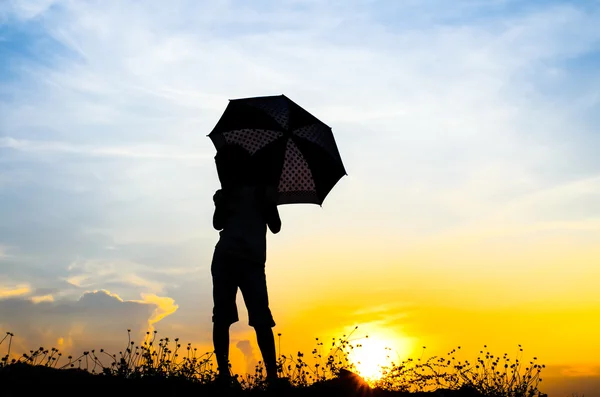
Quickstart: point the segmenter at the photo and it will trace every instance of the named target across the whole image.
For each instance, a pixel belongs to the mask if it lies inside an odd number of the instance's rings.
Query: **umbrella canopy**
[[[331,128],[285,96],[281,95],[237,99],[231,100],[214,129],[209,135],[218,152],[227,151],[231,153],[231,146],[241,146],[253,161],[251,166],[246,162],[240,161],[239,172],[247,174],[250,168],[255,175],[253,180],[278,187],[278,204],[301,203],[312,203],[320,205],[336,183],[346,174]]]

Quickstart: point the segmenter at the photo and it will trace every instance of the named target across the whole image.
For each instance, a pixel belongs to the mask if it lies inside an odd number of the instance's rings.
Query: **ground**
[[[224,389],[214,384],[200,384],[182,379],[126,379],[113,376],[95,375],[83,370],[73,369],[56,369],[25,364],[15,364],[0,369],[0,395],[6,397],[84,395],[93,395],[113,397],[142,395],[147,396],[196,396],[200,397],[227,396],[281,396],[302,397],[306,396],[381,397],[480,397],[483,395],[471,390],[440,390],[428,393],[409,393],[386,391],[370,388],[360,377],[348,372],[337,378],[305,387],[278,386],[270,390],[248,390]]]

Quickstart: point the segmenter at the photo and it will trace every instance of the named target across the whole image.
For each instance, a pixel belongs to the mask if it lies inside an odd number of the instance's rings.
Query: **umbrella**
[[[251,168],[256,180],[278,187],[278,204],[303,203],[312,203],[321,205],[327,195],[338,181],[346,174],[331,128],[284,95],[236,99],[230,100],[223,114],[209,136],[217,150],[217,155],[236,146],[243,148],[252,160]],[[250,166],[247,162],[239,162],[240,173],[247,173]]]

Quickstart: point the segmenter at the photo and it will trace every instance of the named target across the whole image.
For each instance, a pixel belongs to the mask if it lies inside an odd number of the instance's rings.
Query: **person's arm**
[[[278,210],[277,205],[277,189],[272,186],[267,187],[265,192],[266,210],[266,214],[267,224],[269,228],[273,234],[277,234],[281,229],[281,221]]]
[[[226,215],[226,209],[224,193],[220,189],[215,192],[213,199],[215,206],[215,211],[213,217],[213,227],[217,230],[221,230],[224,228]]]
[[[276,205],[269,205],[267,208],[267,223],[269,228],[273,234],[278,234],[281,229],[281,220],[279,214],[278,209]]]

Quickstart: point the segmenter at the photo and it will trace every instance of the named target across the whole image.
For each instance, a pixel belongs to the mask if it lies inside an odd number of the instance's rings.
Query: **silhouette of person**
[[[277,374],[275,345],[272,329],[275,324],[269,306],[265,272],[266,256],[266,237],[267,227],[275,234],[281,230],[281,222],[276,202],[276,188],[257,181],[250,155],[243,149],[236,146],[221,149],[215,158],[218,173],[222,188],[216,191],[213,197],[215,208],[213,219],[213,227],[220,232],[220,238],[215,248],[211,268],[213,284],[213,341],[220,379],[230,379],[229,362],[229,326],[239,320],[236,303],[237,289],[241,290],[248,313],[250,326],[254,328],[269,380],[276,380]]]

